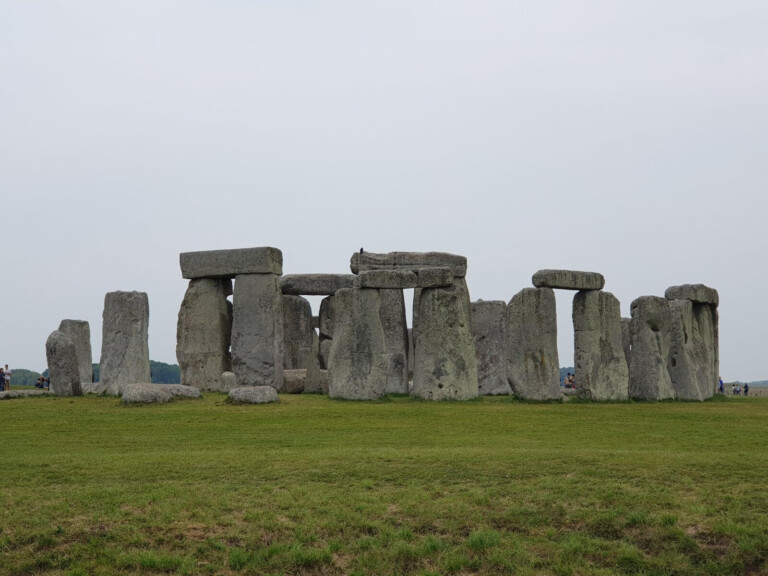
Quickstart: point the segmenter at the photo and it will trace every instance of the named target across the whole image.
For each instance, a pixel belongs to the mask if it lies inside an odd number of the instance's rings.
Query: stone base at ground
[[[200,391],[195,387],[178,384],[163,384],[141,383],[127,384],[123,390],[122,403],[159,403],[168,402],[178,397],[187,398],[200,398]]]
[[[284,370],[284,374],[283,387],[281,391],[282,393],[291,394],[299,394],[304,392],[307,373],[307,369],[291,369],[289,370]]]
[[[240,387],[230,390],[228,398],[230,402],[241,403],[259,404],[270,403],[275,403],[279,401],[277,391],[270,386],[249,386],[245,387]]]
[[[0,392],[0,400],[10,399],[23,398],[34,396],[51,395],[48,391],[37,389],[33,390],[12,390],[4,391]]]

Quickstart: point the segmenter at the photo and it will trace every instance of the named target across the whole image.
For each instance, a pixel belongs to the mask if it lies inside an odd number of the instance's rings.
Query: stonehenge
[[[76,353],[79,375],[81,384],[90,384],[93,379],[92,348],[91,349],[90,330],[88,321],[66,319],[61,321],[58,330],[68,336],[74,345]]]
[[[472,314],[473,334],[476,356],[478,383],[478,394],[483,395],[510,395],[512,391],[506,375],[506,363],[505,312],[507,305],[505,301],[478,301],[472,303]]]
[[[151,382],[148,342],[149,305],[147,293],[134,291],[130,292],[117,291],[108,293],[105,297],[102,332],[103,332],[100,365],[100,389],[105,393],[113,395],[121,395],[125,384]]]

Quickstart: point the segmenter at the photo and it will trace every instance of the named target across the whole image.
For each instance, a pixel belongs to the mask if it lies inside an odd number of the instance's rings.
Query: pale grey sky
[[[510,300],[540,267],[600,271],[628,317],[631,300],[675,284],[703,282],[720,290],[721,368],[724,379],[768,379],[768,314],[762,300],[768,283],[766,217],[768,173],[768,3],[761,1],[352,2],[48,1],[5,0],[0,7],[0,315],[0,363],[38,370],[45,368],[45,340],[64,317],[90,321],[95,362],[100,355],[103,299],[108,290],[139,290],[149,292],[151,358],[174,363],[176,317],[186,287],[177,264],[179,252],[270,245],[283,250],[285,273],[346,272],[353,251],[440,250],[468,256],[471,298]],[[561,365],[572,364],[571,293],[558,293]]]

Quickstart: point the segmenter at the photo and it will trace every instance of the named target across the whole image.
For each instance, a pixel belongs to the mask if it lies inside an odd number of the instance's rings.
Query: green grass
[[[335,402],[319,396],[282,396],[278,405],[244,406],[227,404],[224,395],[206,394],[202,400],[124,408],[117,399],[41,397],[0,402],[3,436],[0,461],[0,574],[96,575],[101,574],[413,574],[628,575],[767,574],[768,548],[768,399],[727,398],[705,403],[529,404],[496,398],[466,403],[429,403],[398,397],[377,403]]]

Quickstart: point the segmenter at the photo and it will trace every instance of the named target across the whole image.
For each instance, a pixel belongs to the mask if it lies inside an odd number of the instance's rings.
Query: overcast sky
[[[347,2],[53,1],[3,0],[0,15],[0,363],[37,370],[45,369],[45,340],[64,318],[89,320],[95,361],[99,361],[104,294],[116,290],[146,290],[150,301],[150,355],[153,360],[175,362],[176,316],[186,288],[178,263],[179,252],[274,245],[283,251],[285,273],[348,272],[350,255],[361,247],[373,252],[438,250],[466,255],[471,299],[510,300],[540,268],[600,271],[628,317],[630,302],[640,295],[662,295],[669,285],[702,282],[720,291],[721,372],[726,381],[768,379],[768,264],[768,2],[756,1]],[[560,365],[573,365],[572,292],[558,292]]]

